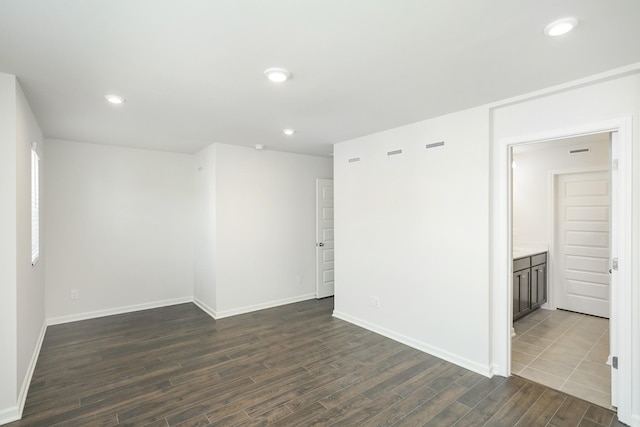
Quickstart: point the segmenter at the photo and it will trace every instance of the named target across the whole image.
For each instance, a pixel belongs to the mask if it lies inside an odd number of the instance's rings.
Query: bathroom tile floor
[[[536,382],[607,408],[611,409],[611,387],[610,366],[606,364],[609,352],[609,320],[597,317],[560,310],[539,310],[515,322],[514,327],[516,334],[512,339],[512,373],[532,381]]]

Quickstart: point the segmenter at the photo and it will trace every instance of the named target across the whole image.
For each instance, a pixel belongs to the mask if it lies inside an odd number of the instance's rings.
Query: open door
[[[610,276],[609,272],[610,258],[610,171],[590,171],[561,174],[556,175],[555,188],[556,207],[555,218],[555,265],[556,277],[554,281],[558,290],[556,294],[557,300],[556,307],[567,310],[606,318],[610,318]]]
[[[328,297],[334,295],[334,211],[333,180],[327,179],[316,179],[316,257],[317,261],[316,266],[316,295],[318,299]]]

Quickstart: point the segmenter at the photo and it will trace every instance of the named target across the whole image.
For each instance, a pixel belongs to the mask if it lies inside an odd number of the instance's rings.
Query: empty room
[[[0,339],[0,426],[216,426],[275,425],[640,426],[640,30],[638,0],[491,1],[259,0],[1,0],[0,5]]]

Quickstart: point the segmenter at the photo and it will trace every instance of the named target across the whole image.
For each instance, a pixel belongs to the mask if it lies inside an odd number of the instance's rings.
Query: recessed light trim
[[[125,101],[126,100],[122,97],[115,95],[106,95],[105,98],[108,102],[115,105],[119,105],[124,103]]]
[[[264,149],[264,145],[262,144],[255,144],[254,147],[256,150],[260,151]]]
[[[264,71],[264,75],[271,81],[275,83],[281,83],[289,80],[292,76],[291,72],[283,68],[273,67],[275,68],[269,68]]]
[[[578,24],[578,20],[573,17],[567,17],[555,21],[551,23],[546,26],[544,31],[546,35],[551,36],[557,36],[565,34],[569,32],[575,28]]]
[[[283,130],[283,133],[288,136],[293,136],[291,135],[295,134],[295,130],[293,129],[288,128]]]

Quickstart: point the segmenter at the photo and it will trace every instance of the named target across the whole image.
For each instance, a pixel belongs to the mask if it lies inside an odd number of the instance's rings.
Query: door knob
[[[323,247],[325,245],[323,244],[325,243],[322,242],[318,243],[319,248],[320,247]]]

